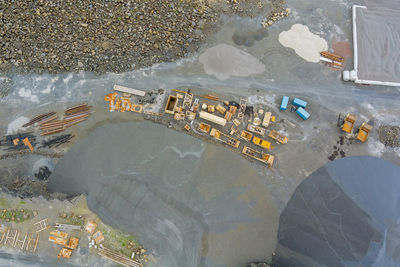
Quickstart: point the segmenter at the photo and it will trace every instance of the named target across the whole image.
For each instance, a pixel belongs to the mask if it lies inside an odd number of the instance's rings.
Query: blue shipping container
[[[310,114],[301,107],[299,107],[296,111],[297,114],[305,120],[307,120],[309,118]]]
[[[306,108],[307,102],[298,98],[295,98],[292,103],[294,105],[299,107]]]
[[[282,110],[286,110],[287,108],[287,106],[289,101],[289,97],[285,96],[283,96],[283,97],[280,108]]]

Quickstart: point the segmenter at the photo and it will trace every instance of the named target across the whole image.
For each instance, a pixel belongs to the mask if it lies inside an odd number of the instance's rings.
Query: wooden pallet
[[[5,239],[4,244],[10,246],[10,247],[14,247],[14,244],[18,234],[18,230],[8,229]]]
[[[142,267],[142,264],[137,261],[134,260],[123,255],[113,251],[103,246],[100,246],[98,250],[98,254],[103,256],[117,263],[127,267]]]
[[[26,251],[34,253],[36,250],[39,238],[39,234],[29,234],[27,244],[25,248]]]

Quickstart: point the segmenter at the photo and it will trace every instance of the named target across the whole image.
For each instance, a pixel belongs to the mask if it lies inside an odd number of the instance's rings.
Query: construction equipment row
[[[172,115],[175,121],[182,121],[188,122],[181,126],[186,131],[194,130],[197,134],[208,134],[216,140],[233,148],[238,149],[242,142],[234,136],[267,150],[272,149],[271,143],[255,135],[265,136],[267,127],[276,120],[271,112],[265,112],[261,108],[255,111],[253,107],[247,105],[247,99],[243,98],[239,99],[239,103],[232,101],[220,101],[219,96],[208,94],[198,97],[189,90],[185,91],[176,89],[171,89],[177,94],[169,94],[166,98],[164,109],[164,113]],[[118,110],[121,112],[129,111],[142,112],[143,106],[136,110],[133,107],[139,106],[133,103],[130,98],[132,94],[142,98],[146,93],[139,93],[128,88],[118,86],[114,86],[115,92],[107,94],[104,99],[109,105],[110,111]],[[241,153],[247,156],[251,155],[271,167],[274,159],[274,157],[263,152],[256,153],[248,149],[244,149]],[[286,144],[288,141],[287,137],[275,131],[271,131],[268,136],[280,144]],[[232,125],[228,133],[224,133],[222,129],[214,128],[209,124],[215,124],[216,126],[225,127],[229,121]],[[305,107],[306,103],[297,98],[295,104]],[[246,114],[250,117],[248,124],[244,124],[243,120]],[[201,122],[195,122],[196,127],[192,128],[197,115]],[[200,104],[199,97],[207,100]],[[240,125],[246,128],[240,132]],[[118,92],[123,92],[123,96],[119,97]],[[153,115],[151,112],[145,112],[146,115]],[[158,113],[154,115],[162,115]],[[137,101],[141,100],[138,97]]]
[[[180,121],[187,119],[191,124],[196,117],[196,112],[200,105],[202,110],[198,111],[199,118],[210,123],[223,127],[229,122],[233,124],[230,129],[229,135],[205,122],[199,122],[197,128],[198,133],[208,134],[216,140],[222,143],[237,149],[240,145],[241,141],[232,136],[238,134],[239,138],[265,149],[272,149],[271,143],[253,134],[265,136],[266,129],[262,127],[268,127],[270,123],[275,121],[275,116],[270,112],[266,112],[262,109],[259,109],[258,112],[254,112],[253,107],[247,107],[247,99],[240,99],[239,103],[233,102],[223,101],[223,105],[220,103],[202,103],[201,107],[197,98],[193,100],[193,94],[178,90],[174,90],[178,92],[177,95],[169,95],[166,101],[164,111],[167,114],[173,115],[175,120]],[[241,151],[243,155],[248,156],[266,164],[271,167],[274,160],[273,156],[263,152],[259,152],[246,146],[247,148]],[[281,144],[287,143],[287,137],[273,130],[269,136],[276,141]],[[249,114],[250,118],[247,128],[239,133],[239,125],[241,125],[244,118],[245,114]],[[188,123],[182,127],[187,131],[192,130]],[[180,99],[184,99],[182,105],[179,105]],[[216,102],[220,97],[211,99]],[[232,117],[236,115],[236,118]]]

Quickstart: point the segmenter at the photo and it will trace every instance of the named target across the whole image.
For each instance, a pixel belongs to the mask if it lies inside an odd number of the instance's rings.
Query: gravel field
[[[268,5],[264,0],[253,0],[249,1],[235,0],[226,1],[216,0],[182,0],[162,1],[158,0],[146,1],[122,1],[118,0],[106,1],[97,0],[93,1],[75,1],[71,0],[59,1],[0,1],[0,72],[6,72],[14,67],[21,72],[41,72],[46,71],[53,73],[84,70],[98,73],[113,72],[118,73],[162,62],[170,62],[194,52],[198,49],[207,36],[219,28],[221,14],[245,16],[254,16],[268,10],[276,10],[276,6],[285,3],[281,0],[275,1]]]

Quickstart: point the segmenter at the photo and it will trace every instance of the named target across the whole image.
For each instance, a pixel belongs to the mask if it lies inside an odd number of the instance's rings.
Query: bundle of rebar
[[[43,124],[41,124],[39,129],[42,131],[41,135],[43,136],[50,135],[52,134],[61,132],[65,130],[66,129],[65,124],[66,123],[62,120],[54,120]]]
[[[29,122],[23,125],[23,127],[27,127],[31,125],[42,121],[46,121],[50,118],[55,116],[56,112],[52,111],[54,112],[50,112],[39,115],[30,120]]]
[[[58,136],[54,138],[47,141],[44,141],[43,140],[41,148],[42,147],[46,148],[44,147],[52,148],[53,146],[57,147],[65,143],[68,143],[74,136],[71,134],[66,134],[64,135]]]
[[[65,112],[65,116],[73,115],[74,114],[89,111],[91,107],[92,106],[88,106],[87,102],[84,102],[84,103],[68,108]]]
[[[91,106],[88,106],[86,102],[85,103],[71,107],[65,110],[63,119],[57,119],[57,117],[51,120],[47,120],[39,124],[40,128],[42,132],[41,136],[45,136],[57,133],[62,132],[69,127],[74,125],[87,119],[91,112],[90,110]]]

